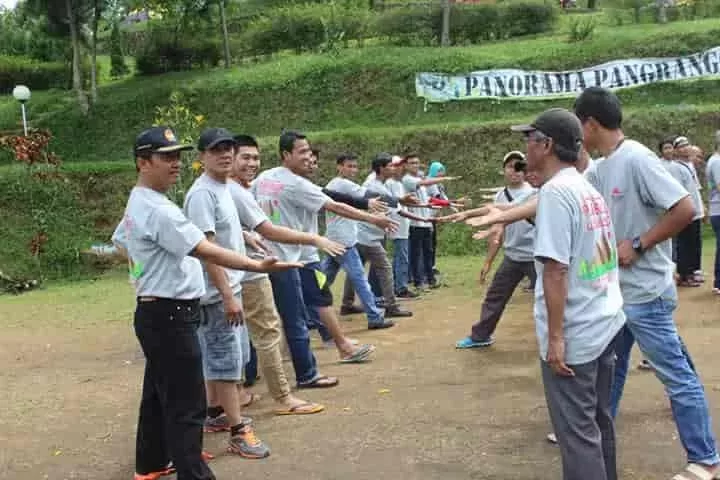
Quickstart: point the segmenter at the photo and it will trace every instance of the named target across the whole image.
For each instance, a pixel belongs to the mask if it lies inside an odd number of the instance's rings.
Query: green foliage
[[[170,96],[168,105],[156,107],[156,116],[153,124],[157,126],[168,125],[176,131],[181,143],[194,144],[201,133],[201,129],[205,122],[204,117],[190,111],[182,94],[174,91]],[[190,187],[202,168],[197,162],[192,162],[192,153],[183,152],[183,162],[177,182],[168,193],[169,197],[179,205],[183,205],[185,194]]]
[[[183,71],[195,68],[211,68],[216,66],[222,57],[220,43],[214,38],[198,38],[188,35],[175,35],[169,32],[161,30],[156,30],[146,38],[146,42],[136,60],[137,70],[142,75],[151,75],[177,71]]]
[[[111,74],[112,79],[127,75],[130,71],[125,61],[122,49],[121,38],[119,25],[117,22],[112,25],[110,40]]]
[[[370,13],[367,9],[351,8],[342,8],[333,1],[328,4],[309,4],[284,6],[263,12],[261,16],[250,22],[243,34],[240,44],[244,47],[240,54],[250,56],[266,55],[285,50],[290,50],[300,53],[306,51],[318,51],[324,46],[330,49],[340,43],[347,45],[348,40],[361,40],[367,36],[368,32]]]
[[[597,25],[595,19],[592,17],[576,17],[571,21],[569,35],[569,42],[582,42],[591,39],[593,36]]]
[[[455,4],[451,5],[450,36],[453,44],[469,44],[498,39],[503,39],[546,32],[552,29],[557,18],[557,8],[549,4],[523,2],[519,3],[472,5]],[[381,14],[375,23],[375,31],[379,36],[390,39],[392,43],[399,45],[435,45],[439,43],[442,27],[442,9],[438,6],[430,8],[399,8],[389,10]]]
[[[15,85],[22,84],[26,85],[32,89],[40,90],[52,88],[67,88],[69,84],[68,71],[66,64],[59,62],[42,62],[25,57],[0,55],[0,92],[9,92],[13,89]]]
[[[68,54],[68,46],[64,39],[51,35],[47,28],[47,19],[43,16],[34,16],[27,13],[24,4],[20,4],[15,10],[0,11],[0,55],[21,56],[45,62],[52,62],[65,61]]]

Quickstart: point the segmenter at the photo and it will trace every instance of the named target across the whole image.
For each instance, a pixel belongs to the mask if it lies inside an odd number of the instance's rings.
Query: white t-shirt
[[[407,174],[403,176],[402,181],[406,193],[411,193],[415,195],[421,204],[427,204],[429,201],[429,196],[426,187],[419,185],[423,178]],[[427,218],[431,216],[431,208],[409,207],[409,212],[415,215],[423,218]],[[422,222],[411,220],[409,225],[415,227],[432,228],[432,224],[428,222]]]
[[[533,261],[534,240],[535,234],[535,227],[530,222],[523,220],[507,225],[504,230],[504,255],[513,261],[522,262],[528,262]],[[507,188],[514,204],[522,204],[531,196],[537,194],[537,189],[533,188],[530,184],[526,183],[519,188]],[[495,195],[495,203],[504,204],[512,203],[505,194],[503,189]]]
[[[326,223],[326,237],[347,247],[353,247],[358,241],[358,222],[338,215],[332,212],[325,211]],[[336,177],[327,184],[326,189],[360,198],[365,197],[366,192],[365,188],[346,178]]]
[[[323,193],[321,188],[304,178],[281,166],[262,172],[253,183],[251,189],[262,210],[273,223],[295,230],[318,234],[318,213],[331,199]],[[319,255],[315,247],[268,242],[280,260],[291,262],[319,262]]]
[[[548,340],[548,314],[543,282],[544,260],[549,259],[568,266],[568,293],[565,305],[563,328],[565,343],[565,362],[570,365],[584,364],[597,359],[607,347],[625,323],[622,298],[619,285],[616,240],[609,211],[602,197],[583,177],[574,167],[570,166],[560,171],[543,185],[539,192],[536,222],[535,257],[538,280],[535,291],[535,302],[534,313],[540,353],[543,360],[547,360]]]
[[[239,219],[244,231],[248,232],[251,235],[261,238],[254,230],[263,223],[269,220],[257,203],[250,190],[238,183],[233,181],[229,181],[228,186],[232,199],[238,214]],[[242,280],[243,283],[267,277],[267,273],[253,272],[245,271]],[[265,254],[256,250],[247,248],[247,244],[245,244],[248,256],[257,260],[262,260],[265,256]]]
[[[363,222],[358,222],[358,234],[357,238],[359,244],[368,246],[379,245],[385,237],[385,231],[377,226]],[[378,194],[382,196],[393,196],[385,185],[385,184],[376,177],[365,182],[363,186],[367,191]],[[390,211],[397,211],[397,208],[391,208]]]
[[[657,223],[665,212],[689,194],[681,184],[671,176],[654,153],[643,145],[627,138],[615,151],[587,171],[585,177],[602,195],[609,209],[618,241],[631,240],[645,233]],[[624,302],[628,304],[642,304],[654,300],[674,284],[673,274],[675,269],[671,256],[671,246],[669,239],[644,252],[634,264],[629,267],[620,267],[620,281]]]
[[[388,237],[392,239],[409,239],[409,234],[410,220],[407,218],[399,215],[398,212],[402,210],[407,211],[407,207],[398,204],[398,208],[391,210],[390,217],[397,222],[398,222],[399,226],[397,230],[388,234]],[[385,185],[393,197],[400,198],[406,195],[407,193],[401,181],[393,179],[388,179],[385,183]]]
[[[236,209],[232,200],[227,183],[221,183],[214,180],[205,173],[194,181],[185,198],[184,207],[184,213],[202,232],[214,234],[216,243],[222,247],[236,252],[242,255],[246,254],[245,246],[242,237],[242,230]],[[210,279],[207,270],[203,268],[204,279],[206,287],[206,294],[201,300],[201,304],[209,305],[222,301],[222,296]],[[240,295],[243,272],[225,268],[229,285],[235,296]]]
[[[188,256],[206,236],[185,217],[180,209],[163,194],[148,188],[136,186],[131,191],[123,218],[113,234],[112,241],[127,251],[129,258],[130,274],[134,281],[137,296],[150,296],[183,300],[191,300],[200,299],[206,293],[201,264],[198,259]]]
[[[715,152],[708,160],[706,167],[706,180],[708,184],[709,212],[709,216],[716,216],[720,215],[720,190],[717,188],[720,183],[720,154]]]

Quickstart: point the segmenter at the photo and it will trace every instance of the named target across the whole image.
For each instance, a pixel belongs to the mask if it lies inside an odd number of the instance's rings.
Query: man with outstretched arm
[[[112,236],[113,243],[128,257],[131,276],[134,280],[137,299],[134,324],[136,335],[146,358],[145,372],[137,431],[135,480],[155,480],[161,476],[176,472],[178,480],[208,480],[216,478],[207,465],[202,451],[203,429],[207,406],[200,346],[196,331],[199,324],[199,299],[205,295],[202,267],[198,259],[236,270],[275,271],[301,267],[299,263],[278,262],[276,258],[268,258],[260,262],[223,248],[207,240],[204,234],[185,217],[179,207],[169,200],[166,193],[178,178],[181,164],[180,152],[193,147],[180,144],[171,128],[159,126],[145,130],[136,139],[134,151],[138,182],[131,192],[123,218]]]

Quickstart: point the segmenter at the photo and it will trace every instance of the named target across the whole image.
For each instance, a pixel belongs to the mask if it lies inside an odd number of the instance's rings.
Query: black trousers
[[[417,288],[418,287],[434,283],[434,279],[432,257],[432,229],[425,227],[418,227],[410,226],[409,235],[409,252],[410,274],[411,280]]]
[[[144,474],[165,469],[171,459],[177,471],[177,480],[214,480],[215,476],[202,458],[203,427],[207,407],[200,346],[196,332],[199,322],[199,305],[197,301],[186,301],[162,299],[149,302],[138,302],[134,322],[135,332],[146,358],[146,362],[136,441],[136,472]]]
[[[698,219],[692,222],[677,235],[677,271],[682,279],[692,275],[695,271],[700,269],[701,261],[701,220]]]
[[[434,224],[432,230],[432,240],[431,244],[432,252],[431,257],[432,255],[432,265],[434,269],[436,267],[437,245],[437,240],[438,228],[439,224]]]

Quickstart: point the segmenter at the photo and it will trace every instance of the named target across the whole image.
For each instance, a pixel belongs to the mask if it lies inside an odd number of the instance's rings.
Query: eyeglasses
[[[524,134],[526,143],[532,141],[538,142],[542,142],[550,140],[552,138],[537,130],[533,130]]]

